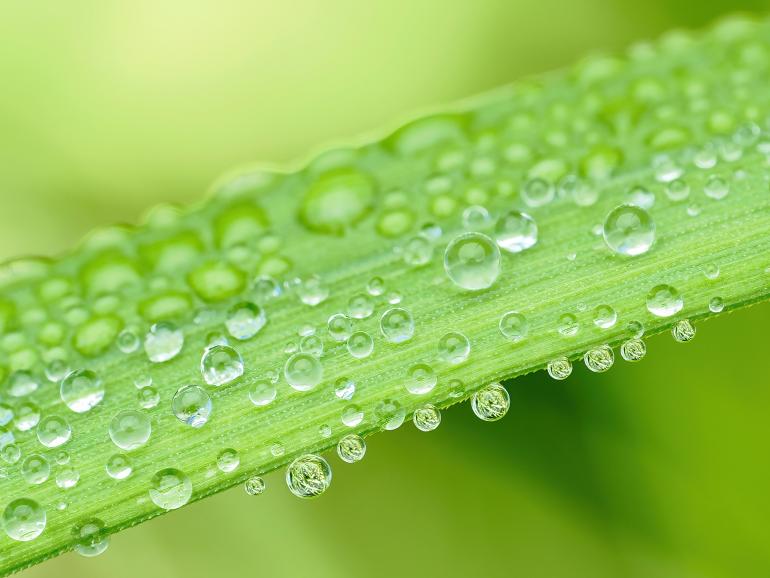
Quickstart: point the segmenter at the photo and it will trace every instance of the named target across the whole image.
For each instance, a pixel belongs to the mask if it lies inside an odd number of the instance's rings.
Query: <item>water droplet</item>
[[[491,286],[499,276],[500,270],[500,251],[496,244],[488,237],[480,233],[465,233],[452,240],[447,246],[444,257],[444,268],[451,281],[460,288],[473,291],[485,289]]]
[[[626,326],[626,332],[633,338],[637,339],[641,338],[644,334],[644,326],[640,322],[636,321],[630,321]]]
[[[335,394],[337,398],[345,400],[351,400],[354,394],[355,394],[356,388],[355,382],[351,379],[346,377],[341,377],[335,381]]]
[[[555,198],[555,189],[549,182],[541,178],[534,178],[527,181],[521,191],[522,200],[530,207],[539,207],[549,203]]]
[[[145,444],[151,436],[151,423],[149,418],[145,413],[135,410],[123,410],[114,415],[110,423],[108,432],[111,439],[116,446],[125,451],[131,451],[137,449]]]
[[[148,491],[150,498],[154,504],[163,509],[167,510],[171,510],[179,508],[188,502],[192,494],[192,484],[188,476],[180,470],[172,468],[167,468],[159,471],[154,475],[150,481],[150,486]]]
[[[527,214],[515,210],[511,210],[498,219],[495,229],[495,239],[498,246],[502,249],[510,253],[517,253],[525,250],[535,245],[538,239],[538,228],[534,219]]]
[[[379,296],[383,294],[385,290],[385,284],[384,280],[380,277],[375,276],[368,282],[367,287],[367,291],[370,295],[375,296]]]
[[[6,533],[11,539],[24,542],[33,540],[39,536],[44,530],[46,526],[46,512],[38,503],[33,500],[25,498],[21,498],[11,501],[5,508],[3,514],[3,527]]]
[[[348,404],[341,413],[341,420],[343,424],[349,427],[355,427],[363,421],[364,413],[360,407],[354,404]]]
[[[510,405],[510,398],[506,389],[499,383],[495,382],[474,393],[471,399],[471,406],[473,411],[476,416],[485,421],[496,421],[505,416],[509,409]]]
[[[605,329],[611,328],[615,325],[617,318],[617,314],[611,306],[607,305],[600,305],[595,308],[593,320],[595,325],[600,328]]]
[[[579,332],[580,326],[577,317],[571,313],[565,313],[560,316],[557,323],[557,332],[564,337],[573,337]]]
[[[210,416],[212,409],[212,403],[208,394],[202,387],[195,385],[186,385],[177,390],[172,399],[172,410],[175,416],[182,422],[194,428],[199,428],[206,424]]]
[[[705,277],[710,280],[715,280],[719,277],[720,269],[718,265],[713,263],[709,263],[704,266],[703,272]]]
[[[315,306],[326,300],[329,294],[329,290],[319,277],[313,276],[301,282],[297,289],[297,293],[301,301],[307,305],[311,306]]]
[[[469,231],[482,231],[488,229],[492,223],[492,219],[489,212],[485,207],[478,205],[473,205],[463,210],[462,219],[464,228]]]
[[[501,334],[507,339],[515,343],[521,341],[527,337],[529,329],[529,325],[527,319],[520,313],[513,311],[509,311],[501,316],[499,323],[499,329]]]
[[[461,333],[457,332],[448,332],[439,339],[438,346],[438,357],[444,362],[455,365],[464,362],[468,357],[470,353],[470,343],[467,337]]]
[[[430,241],[424,236],[418,235],[408,240],[402,249],[403,260],[406,264],[415,267],[422,266],[428,264],[432,258],[433,248]]]
[[[621,357],[626,361],[633,362],[641,360],[646,354],[646,345],[640,338],[634,338],[624,342],[620,348]]]
[[[0,426],[4,426],[8,424],[12,420],[14,416],[12,408],[8,405],[4,403],[0,403]]]
[[[66,466],[61,468],[56,475],[55,481],[57,486],[62,489],[68,489],[74,487],[78,482],[80,478],[79,472],[70,466]]]
[[[125,329],[119,333],[116,339],[117,346],[123,353],[128,354],[135,352],[139,348],[140,342],[139,336],[132,330],[128,329]]]
[[[671,201],[676,202],[684,201],[689,197],[690,191],[689,185],[683,179],[676,179],[667,184],[664,190],[666,195]]]
[[[724,179],[716,175],[711,175],[708,179],[704,186],[704,194],[708,197],[715,200],[720,200],[727,196],[729,192],[729,183]]]
[[[20,431],[27,431],[37,426],[40,420],[41,414],[39,407],[31,402],[24,402],[17,406],[14,413],[14,426]]]
[[[714,313],[718,313],[724,310],[724,303],[722,298],[718,297],[713,297],[709,302],[709,310]]]
[[[351,318],[358,319],[365,319],[372,315],[374,308],[374,303],[370,296],[363,294],[358,294],[350,298],[348,302],[348,314]]]
[[[234,338],[240,340],[248,340],[255,336],[265,325],[267,321],[265,313],[262,307],[254,303],[248,302],[242,302],[235,305],[228,311],[225,323],[228,333]]]
[[[281,457],[285,452],[285,448],[280,442],[276,442],[271,445],[270,450],[271,455],[275,457]]]
[[[276,398],[277,392],[275,384],[271,381],[267,379],[259,379],[250,387],[248,395],[250,400],[255,406],[260,407],[268,405]]]
[[[323,375],[323,369],[319,360],[311,354],[299,352],[290,356],[286,362],[284,368],[284,375],[289,385],[294,389],[298,391],[307,391],[313,388],[321,382]]]
[[[694,338],[696,331],[692,323],[687,319],[682,319],[675,323],[671,330],[673,338],[678,342],[686,342],[691,340]]]
[[[137,395],[139,406],[145,409],[150,409],[156,407],[160,400],[160,396],[157,390],[152,387],[146,387],[141,389],[137,393]]]
[[[418,363],[408,368],[406,377],[405,388],[411,393],[417,395],[427,394],[434,388],[437,383],[437,377],[434,370],[430,365],[423,363]]]
[[[572,362],[566,357],[560,357],[548,362],[547,369],[548,374],[554,379],[559,380],[563,380],[569,377],[572,372]]]
[[[84,413],[90,410],[102,401],[105,394],[105,390],[101,378],[92,371],[85,369],[70,372],[62,381],[60,385],[60,396],[63,402],[73,411],[77,413]]]
[[[330,315],[327,324],[329,336],[336,341],[341,342],[346,341],[352,332],[353,328],[351,320],[345,315],[341,313]]]
[[[319,435],[323,438],[328,438],[332,435],[332,431],[331,427],[327,424],[321,424],[323,425],[319,426],[319,431],[318,429]]]
[[[611,368],[614,363],[614,354],[612,348],[605,344],[593,349],[588,350],[584,355],[583,358],[585,364],[588,369],[593,372],[604,372]]]
[[[42,445],[49,448],[53,448],[63,445],[70,439],[72,431],[70,425],[65,419],[58,416],[52,415],[41,420],[36,431],[38,439]]]
[[[127,478],[132,474],[133,469],[128,457],[122,454],[116,454],[107,459],[105,466],[105,471],[110,477],[116,480],[122,480]]]
[[[364,458],[366,451],[366,445],[365,441],[360,435],[354,434],[348,434],[339,440],[337,447],[338,456],[346,463],[354,463],[360,461]]]
[[[647,252],[653,244],[655,239],[655,223],[644,209],[633,205],[620,205],[614,209],[607,215],[603,227],[603,236],[608,247],[616,253],[628,256],[636,256]]]
[[[12,397],[23,397],[33,393],[39,388],[39,381],[28,371],[21,370],[15,372],[9,377],[8,392]]]
[[[76,541],[74,549],[79,555],[86,557],[94,557],[101,554],[108,548],[110,541],[110,537],[106,530],[104,522],[95,518],[86,521],[76,526],[72,531]]]
[[[202,356],[200,364],[200,370],[204,380],[208,385],[219,386],[228,383],[236,379],[242,375],[244,370],[244,365],[241,356],[236,350],[229,346],[225,345],[216,345],[205,350]]]
[[[266,490],[266,484],[264,480],[259,476],[254,475],[248,478],[244,483],[244,489],[247,494],[251,496],[261,495]]]
[[[23,462],[21,466],[21,472],[23,477],[27,483],[35,485],[41,484],[49,478],[50,472],[50,464],[46,458],[38,454],[34,454],[27,457]]]
[[[684,300],[678,291],[673,286],[662,284],[656,286],[651,289],[647,296],[646,305],[649,312],[658,317],[669,317],[677,313],[682,310],[684,304]]]
[[[303,223],[312,230],[321,233],[338,235],[361,220],[371,209],[374,203],[375,191],[374,183],[366,174],[349,169],[335,169],[318,178],[307,190],[301,204],[300,217]]]
[[[218,454],[216,462],[219,470],[224,473],[230,473],[237,469],[240,464],[240,458],[238,452],[234,449],[228,448],[223,450]]]
[[[380,328],[382,333],[386,340],[392,343],[399,343],[410,340],[414,333],[414,321],[410,312],[403,308],[395,308],[387,309],[380,318]]]
[[[174,325],[167,322],[160,322],[151,326],[150,330],[145,337],[144,346],[145,351],[149,360],[154,363],[160,363],[168,361],[172,359],[178,355],[182,348],[184,343],[184,337],[183,332]]]
[[[390,399],[384,399],[379,402],[375,409],[375,415],[379,424],[386,430],[390,431],[398,428],[402,425],[406,415],[406,411],[397,400]]]
[[[316,455],[308,454],[295,459],[288,467],[286,473],[286,482],[289,489],[295,496],[302,498],[311,498],[319,496],[329,488],[332,480],[332,474],[331,467],[325,459]]]
[[[13,464],[17,463],[21,456],[21,450],[16,444],[12,443],[7,443],[0,448],[0,458],[4,461],[9,464]]]
[[[413,415],[413,422],[417,429],[424,432],[434,431],[441,424],[441,413],[436,407],[431,404],[427,404],[417,409],[416,409]]]
[[[646,210],[650,209],[655,204],[655,195],[649,190],[641,186],[634,186],[626,195],[628,205],[633,205]]]

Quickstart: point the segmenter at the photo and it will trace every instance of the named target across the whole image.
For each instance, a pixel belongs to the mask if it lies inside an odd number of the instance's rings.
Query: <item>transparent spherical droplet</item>
[[[122,480],[128,478],[131,474],[133,470],[131,463],[128,457],[122,454],[115,454],[108,458],[105,467],[106,474],[116,480]]]
[[[499,329],[501,334],[507,339],[515,343],[521,341],[527,337],[529,330],[529,324],[525,316],[515,311],[509,311],[502,315],[499,322]]]
[[[605,344],[589,350],[584,354],[583,359],[586,366],[591,372],[604,372],[611,368],[614,363],[614,354],[612,348]]]
[[[491,286],[499,276],[500,270],[500,252],[497,244],[488,237],[480,233],[465,233],[455,238],[448,244],[444,256],[444,268],[449,278],[454,284],[463,289],[474,291],[485,289]]]
[[[64,418],[57,416],[47,416],[41,420],[37,428],[36,432],[38,439],[43,446],[50,448],[58,447],[66,443],[70,439],[72,431],[69,423]]]
[[[505,416],[510,407],[510,398],[506,389],[499,383],[495,382],[474,393],[471,399],[471,406],[473,411],[476,416],[485,421],[496,421]]]
[[[263,308],[255,303],[247,302],[242,302],[233,306],[228,312],[225,321],[225,326],[229,334],[234,338],[240,340],[248,340],[255,336],[265,325],[267,321],[266,315]]]
[[[720,297],[712,297],[709,302],[709,310],[713,313],[718,313],[724,310],[724,300]]]
[[[356,331],[351,334],[346,343],[347,349],[350,355],[358,359],[362,359],[368,357],[373,352],[374,344],[373,338],[366,331]]]
[[[335,394],[337,398],[345,400],[351,400],[356,390],[355,381],[347,377],[341,377],[335,381],[334,388]]]
[[[348,427],[355,427],[363,421],[364,413],[362,409],[357,405],[353,404],[348,404],[343,410],[341,414],[341,422]]]
[[[294,389],[298,391],[307,391],[313,388],[320,383],[323,377],[323,369],[319,360],[314,356],[307,353],[300,352],[290,356],[286,362],[284,368],[284,375],[288,384]]]
[[[716,175],[711,175],[707,180],[704,186],[704,194],[708,197],[715,200],[720,200],[727,196],[729,192],[729,183],[723,178]]]
[[[3,512],[3,527],[7,535],[14,540],[24,542],[33,540],[39,536],[44,530],[46,526],[46,512],[36,501],[26,498],[20,498],[12,501],[6,506]]]
[[[380,322],[381,333],[388,342],[395,343],[401,343],[407,341],[413,337],[414,331],[414,321],[410,312],[404,308],[394,307],[385,311],[381,317]]]
[[[686,200],[689,196],[690,192],[690,188],[686,181],[680,179],[676,179],[667,184],[664,190],[666,195],[671,201],[678,202]]]
[[[7,392],[14,397],[23,397],[34,393],[39,387],[39,381],[29,372],[24,370],[20,370],[12,373],[8,379]]]
[[[255,406],[260,407],[267,405],[274,401],[277,395],[277,389],[275,383],[268,379],[258,379],[249,389],[248,395],[250,400]]]
[[[678,342],[686,342],[691,340],[694,338],[696,331],[694,325],[687,319],[682,319],[675,323],[671,330],[673,338]]]
[[[119,333],[116,339],[116,343],[118,347],[123,353],[128,354],[135,352],[139,347],[141,342],[139,337],[133,330],[125,329]]]
[[[182,348],[184,343],[184,335],[181,329],[170,323],[166,322],[161,322],[152,325],[144,340],[144,349],[149,360],[154,363],[160,363],[168,361],[172,359],[178,355]]]
[[[263,478],[259,476],[250,476],[244,483],[244,489],[247,494],[253,496],[260,495],[264,492],[266,488],[266,484]]]
[[[639,322],[634,320],[629,322],[626,326],[626,331],[631,338],[640,339],[644,334],[644,326]]]
[[[605,329],[613,327],[617,320],[617,314],[611,306],[607,305],[599,305],[594,310],[593,320],[595,325],[600,328]]]
[[[492,223],[492,218],[489,212],[485,207],[478,205],[473,205],[463,210],[462,219],[464,228],[469,231],[482,231],[488,229]]]
[[[339,440],[337,447],[338,456],[347,463],[354,463],[360,461],[364,458],[366,451],[366,444],[364,439],[358,434],[348,434]]]
[[[47,364],[45,370],[46,376],[49,381],[55,383],[59,383],[71,370],[68,364],[65,360],[58,359],[54,359]]]
[[[71,466],[65,466],[59,470],[56,475],[55,480],[57,486],[62,489],[66,489],[74,487],[78,482],[80,478],[80,473]]]
[[[565,313],[558,318],[557,325],[557,332],[564,337],[573,337],[579,332],[580,326],[577,317],[571,313]]]
[[[384,399],[379,402],[375,408],[375,415],[378,423],[386,430],[394,430],[400,427],[403,423],[406,416],[406,411],[397,400],[389,399]]]
[[[352,320],[345,315],[341,313],[331,315],[327,321],[327,325],[329,336],[336,341],[341,342],[347,340],[353,330]]]
[[[405,387],[410,393],[417,395],[421,395],[429,393],[435,386],[437,382],[437,377],[434,370],[430,365],[423,363],[419,363],[409,367],[406,374]]]
[[[530,207],[539,207],[550,203],[555,198],[555,189],[551,183],[541,178],[534,178],[527,181],[521,191],[521,199]]]
[[[426,265],[430,262],[433,254],[433,247],[430,241],[425,236],[417,235],[406,242],[402,249],[402,254],[405,264],[415,267]]]
[[[38,454],[34,454],[29,456],[22,462],[21,471],[23,477],[28,484],[38,485],[48,480],[50,473],[50,464],[44,456]]]
[[[216,460],[217,466],[220,471],[224,473],[229,473],[235,471],[240,464],[240,458],[238,453],[235,449],[227,448],[219,452]]]
[[[620,205],[614,209],[607,215],[603,227],[603,237],[608,247],[616,253],[628,256],[635,256],[648,252],[655,240],[655,223],[646,211],[638,206],[630,205]]]
[[[172,468],[167,468],[159,471],[151,478],[148,493],[153,503],[159,507],[166,510],[171,510],[176,509],[186,504],[189,500],[192,494],[192,484],[188,476],[180,470]]]
[[[445,334],[439,339],[438,346],[438,357],[444,362],[455,365],[464,362],[468,357],[470,353],[470,342],[466,336],[459,332],[452,331]]]
[[[285,452],[285,448],[282,443],[277,441],[270,445],[270,452],[274,457],[278,457],[282,456]]]
[[[78,524],[73,530],[73,535],[76,539],[74,550],[80,555],[86,557],[94,557],[106,551],[110,542],[110,537],[106,530],[104,522],[98,519],[94,518]]]
[[[643,340],[638,338],[634,338],[624,342],[620,348],[621,357],[626,361],[633,362],[641,360],[646,354],[646,346]]]
[[[202,387],[195,385],[186,385],[177,390],[172,399],[172,410],[175,416],[182,422],[194,428],[199,428],[206,424],[210,416],[212,409],[212,402],[209,395]]]
[[[24,402],[17,406],[14,412],[14,426],[20,431],[28,431],[37,426],[40,420],[41,414],[40,408],[36,404],[29,402]]]
[[[364,319],[370,317],[374,310],[374,302],[369,295],[361,293],[353,296],[348,300],[347,314],[354,319]]]
[[[650,209],[655,204],[655,195],[649,190],[641,186],[636,186],[631,188],[627,194],[626,198],[629,205],[633,205],[646,210]]]
[[[301,282],[297,289],[297,293],[301,301],[307,305],[315,306],[326,300],[329,294],[329,290],[319,277],[313,276]]]
[[[685,302],[680,294],[673,286],[662,284],[652,288],[648,294],[646,300],[646,305],[649,312],[658,317],[670,317],[681,311]]]
[[[157,390],[152,387],[145,387],[137,392],[137,397],[139,406],[145,409],[150,409],[156,407],[160,400],[160,396]]]
[[[319,435],[323,438],[329,438],[332,434],[332,427],[327,424],[322,424],[321,426],[320,424],[318,431]]]
[[[714,263],[710,263],[705,265],[703,269],[703,273],[706,278],[710,280],[715,280],[719,277],[720,269],[718,265]]]
[[[137,449],[145,444],[151,436],[151,423],[149,417],[144,413],[137,410],[122,410],[113,416],[109,426],[108,433],[113,443],[119,448],[125,451],[131,451]]]
[[[5,443],[0,448],[0,459],[9,464],[13,464],[17,463],[21,456],[21,450],[16,444],[12,443]]]
[[[302,498],[314,498],[324,493],[330,486],[332,479],[332,471],[328,462],[320,456],[309,454],[295,459],[288,467],[286,473],[286,482],[289,489],[295,496]]]
[[[375,276],[368,282],[366,288],[368,293],[373,296],[378,296],[382,295],[385,291],[386,286],[384,280],[380,277]]]
[[[569,377],[572,372],[572,362],[566,357],[560,357],[548,362],[547,367],[547,371],[550,377],[557,380],[563,380]]]
[[[229,346],[225,345],[216,345],[205,350],[202,356],[200,364],[200,371],[205,382],[210,385],[219,386],[230,382],[236,379],[242,375],[244,370],[244,365],[241,356],[236,350]]]
[[[12,420],[14,416],[13,409],[7,404],[0,402],[0,426],[4,426],[8,424]]]
[[[261,276],[254,279],[253,294],[256,300],[261,303],[265,303],[280,296],[282,292],[281,285],[273,278],[269,276]]]
[[[416,428],[421,431],[426,432],[435,430],[441,424],[441,414],[439,410],[431,404],[427,404],[417,409],[416,409],[413,415],[413,422]]]
[[[299,347],[300,351],[306,353],[310,354],[316,357],[320,357],[323,353],[323,341],[318,335],[307,335],[301,339]]]
[[[64,450],[59,450],[56,454],[54,458],[57,464],[62,465],[69,463],[70,457],[68,453]]]
[[[91,370],[81,369],[69,373],[62,381],[60,385],[60,396],[63,402],[73,411],[77,413],[84,413],[90,410],[102,401],[104,397],[105,391],[103,383],[100,377]]]
[[[511,210],[500,217],[497,222],[495,229],[495,240],[500,249],[504,250],[510,253],[517,253],[525,250],[535,245],[538,239],[538,228],[534,219],[527,214],[515,210]]]

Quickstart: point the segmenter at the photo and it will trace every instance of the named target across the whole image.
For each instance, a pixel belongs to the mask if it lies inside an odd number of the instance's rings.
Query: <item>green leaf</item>
[[[56,260],[24,259],[7,264],[0,273],[2,416],[15,415],[2,431],[2,508],[20,498],[35,500],[47,513],[46,529],[35,539],[21,542],[0,535],[0,572],[9,573],[74,547],[74,530],[97,518],[109,534],[163,513],[147,493],[156,472],[173,467],[190,477],[193,501],[284,465],[301,455],[325,451],[350,432],[366,435],[392,426],[428,403],[444,409],[491,383],[543,368],[550,361],[563,358],[607,362],[605,345],[618,346],[641,332],[652,334],[674,328],[679,339],[690,338],[688,323],[765,299],[770,291],[770,188],[767,177],[770,165],[770,24],[734,19],[699,37],[677,32],[654,44],[635,45],[625,56],[592,58],[570,71],[509,86],[444,113],[417,120],[379,142],[326,152],[298,171],[281,174],[248,169],[221,181],[208,201],[190,209],[159,206],[139,228],[115,227],[93,233],[73,253]],[[476,270],[464,284],[481,290],[462,289],[445,273],[444,254],[450,242],[474,228],[494,238],[497,219],[512,209],[526,211],[537,222],[538,243],[512,255],[503,250],[498,273]],[[628,202],[645,204],[655,227],[655,242],[647,252],[633,256],[614,253],[602,237],[602,225],[613,208]],[[118,411],[139,409],[150,378],[161,402],[143,410],[153,424],[149,442],[128,453],[113,445],[107,428]],[[204,349],[229,331],[228,340],[244,360],[244,375],[218,387],[205,385],[200,366]],[[212,415],[200,429],[181,422],[170,409],[174,392],[189,383],[203,386],[212,399]],[[71,439],[56,449],[40,444],[47,429],[16,427],[35,407],[44,418],[63,417],[72,429]],[[77,414],[62,402],[58,387],[66,369],[93,371],[78,375],[91,395],[75,408],[97,403],[91,410]],[[304,392],[289,386],[285,367],[297,348],[318,348],[305,337],[314,331],[324,346],[319,362],[305,357]],[[646,305],[654,287],[671,286],[682,299],[682,308],[667,318],[652,314]],[[402,340],[381,329],[381,317],[394,306],[410,312],[414,336]],[[440,355],[440,339],[456,331],[471,341],[468,359],[454,365]],[[327,320],[337,313],[351,314],[356,338],[348,345],[331,337]],[[516,342],[500,333],[500,319],[511,310],[526,318],[526,336]],[[23,473],[25,461],[38,453],[52,466],[48,480],[31,485]],[[149,353],[168,360],[152,364],[142,346],[133,352],[135,337],[144,337],[155,322],[157,335],[170,340]],[[127,479],[114,480],[104,470],[109,457],[125,452],[134,472]],[[248,392],[277,376],[275,400],[257,408]],[[435,388],[423,381],[421,395],[408,391],[410,368],[436,374]],[[220,452],[232,448],[238,451],[240,466],[227,474],[216,467]],[[357,389],[351,401],[339,399],[333,390],[340,379],[354,380]],[[341,420],[354,404],[364,419],[351,428]],[[104,386],[104,399],[95,394],[98,379]]]

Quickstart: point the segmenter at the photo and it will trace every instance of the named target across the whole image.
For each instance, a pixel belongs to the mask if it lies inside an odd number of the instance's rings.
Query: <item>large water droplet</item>
[[[392,343],[400,343],[411,339],[414,333],[414,321],[410,312],[403,308],[396,307],[386,310],[383,314],[380,320],[380,325],[381,331],[386,340]]]
[[[38,439],[42,445],[49,448],[53,448],[63,445],[70,439],[72,430],[69,424],[65,419],[58,416],[48,416],[39,423],[36,431]]]
[[[535,245],[538,239],[538,228],[534,219],[527,214],[515,210],[511,210],[498,219],[495,229],[495,240],[500,248],[510,253],[517,253],[527,249]]]
[[[104,522],[98,519],[94,518],[81,523],[74,528],[73,532],[76,542],[74,548],[79,555],[86,557],[94,557],[101,554],[108,548],[110,541],[110,537],[106,530]]]
[[[437,377],[434,370],[430,365],[423,363],[419,363],[409,367],[406,377],[405,388],[411,393],[417,395],[421,395],[429,393],[435,386],[437,382]]]
[[[180,470],[172,468],[167,468],[159,471],[154,475],[150,481],[150,486],[148,491],[151,501],[162,509],[171,510],[179,508],[188,502],[192,494],[192,484],[188,476]]]
[[[349,353],[354,357],[358,359],[362,359],[368,357],[373,352],[374,342],[371,336],[367,333],[363,331],[356,331],[351,334],[347,341],[347,348]]]
[[[11,501],[5,508],[3,514],[3,527],[6,533],[11,539],[24,542],[33,540],[41,534],[46,526],[46,512],[38,503],[33,500],[25,498],[22,498]]]
[[[417,409],[416,409],[413,415],[413,423],[418,430],[425,432],[433,431],[441,424],[441,413],[433,404],[427,404]]]
[[[607,215],[603,227],[603,234],[605,242],[610,249],[619,254],[629,256],[636,256],[647,252],[653,244],[655,239],[655,223],[646,211],[638,206],[630,205],[620,205],[614,209]]]
[[[325,492],[330,486],[332,479],[332,472],[329,463],[323,458],[316,455],[308,454],[298,458],[289,465],[286,472],[286,482],[289,489],[295,496],[302,498],[314,498]]]
[[[248,302],[243,302],[233,306],[228,312],[225,321],[225,325],[230,335],[236,339],[241,340],[247,340],[253,337],[265,326],[267,319],[264,311],[262,307],[254,303]]]
[[[104,397],[105,391],[103,383],[100,377],[90,370],[82,369],[69,373],[62,381],[60,385],[60,396],[63,402],[73,411],[77,413],[84,413],[90,410],[102,401]]]
[[[175,416],[182,422],[195,428],[201,428],[208,420],[212,410],[212,403],[208,394],[202,387],[195,385],[186,385],[177,390],[172,399],[172,410]]]
[[[244,489],[247,494],[253,496],[257,495],[261,495],[265,490],[266,486],[264,479],[259,476],[250,476],[244,483]]]
[[[149,418],[145,413],[135,410],[122,410],[113,417],[110,423],[108,432],[111,439],[116,446],[125,451],[131,451],[137,449],[145,444],[151,436],[151,423]]]
[[[682,310],[684,301],[679,292],[673,286],[662,284],[656,286],[651,289],[647,296],[646,305],[649,312],[658,317],[670,317]]]
[[[168,361],[172,359],[178,355],[182,348],[184,343],[184,333],[174,325],[167,322],[160,322],[151,326],[150,330],[145,337],[144,346],[145,351],[149,360],[154,363],[160,363]]]
[[[566,357],[559,357],[547,363],[547,373],[554,379],[559,380],[563,380],[569,377],[572,372],[572,362]]]
[[[496,421],[505,416],[509,409],[510,405],[510,398],[506,389],[499,383],[495,382],[474,393],[471,399],[471,406],[473,411],[476,416],[485,421]]]
[[[673,338],[678,342],[686,342],[691,340],[694,338],[696,331],[694,326],[687,318],[676,322],[671,330]]]
[[[640,339],[634,338],[624,342],[620,348],[621,357],[625,360],[631,362],[635,362],[641,360],[646,354],[646,344]]]
[[[206,349],[201,359],[200,370],[204,380],[208,385],[219,386],[228,383],[236,379],[242,375],[244,370],[244,365],[241,356],[236,350],[229,346],[225,345],[216,345]]]
[[[444,268],[451,281],[460,288],[473,291],[485,289],[491,286],[499,276],[500,270],[500,252],[497,244],[488,237],[480,233],[465,233],[452,240],[447,246],[444,257]]]
[[[284,375],[289,385],[297,391],[307,391],[319,384],[323,376],[323,369],[319,360],[311,354],[299,352],[289,357],[284,366]]]
[[[340,439],[337,446],[338,457],[347,463],[354,463],[360,461],[364,458],[366,451],[366,444],[363,438],[356,434],[349,434]]]
[[[611,368],[614,363],[614,354],[612,348],[607,345],[602,345],[586,352],[583,357],[586,367],[593,372],[604,372]]]

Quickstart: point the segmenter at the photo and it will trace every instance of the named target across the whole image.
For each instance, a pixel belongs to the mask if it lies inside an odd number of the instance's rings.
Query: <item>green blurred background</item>
[[[762,305],[703,325],[695,342],[683,346],[664,336],[650,340],[648,359],[636,366],[620,365],[601,377],[580,371],[564,384],[533,375],[510,384],[513,406],[503,423],[480,424],[466,406],[447,411],[439,431],[422,435],[410,427],[371,439],[366,461],[351,467],[334,460],[335,482],[325,498],[307,503],[290,497],[278,475],[268,477],[269,492],[255,499],[236,488],[118,535],[106,554],[90,561],[70,554],[25,572],[27,577],[156,576],[187,578],[236,574],[271,576],[453,576],[745,578],[770,576],[770,464],[768,458],[770,391],[763,365],[768,344],[761,331],[770,321],[770,307]],[[0,257],[31,253],[56,254],[71,246],[93,225],[135,220],[156,201],[195,202],[215,178],[229,167],[258,160],[282,163],[302,158],[323,145],[390,126],[414,112],[488,89],[527,74],[564,66],[592,51],[618,49],[676,26],[699,27],[728,10],[766,11],[769,2],[557,0],[448,2],[444,0],[253,2],[245,0],[2,1],[0,19]]]

